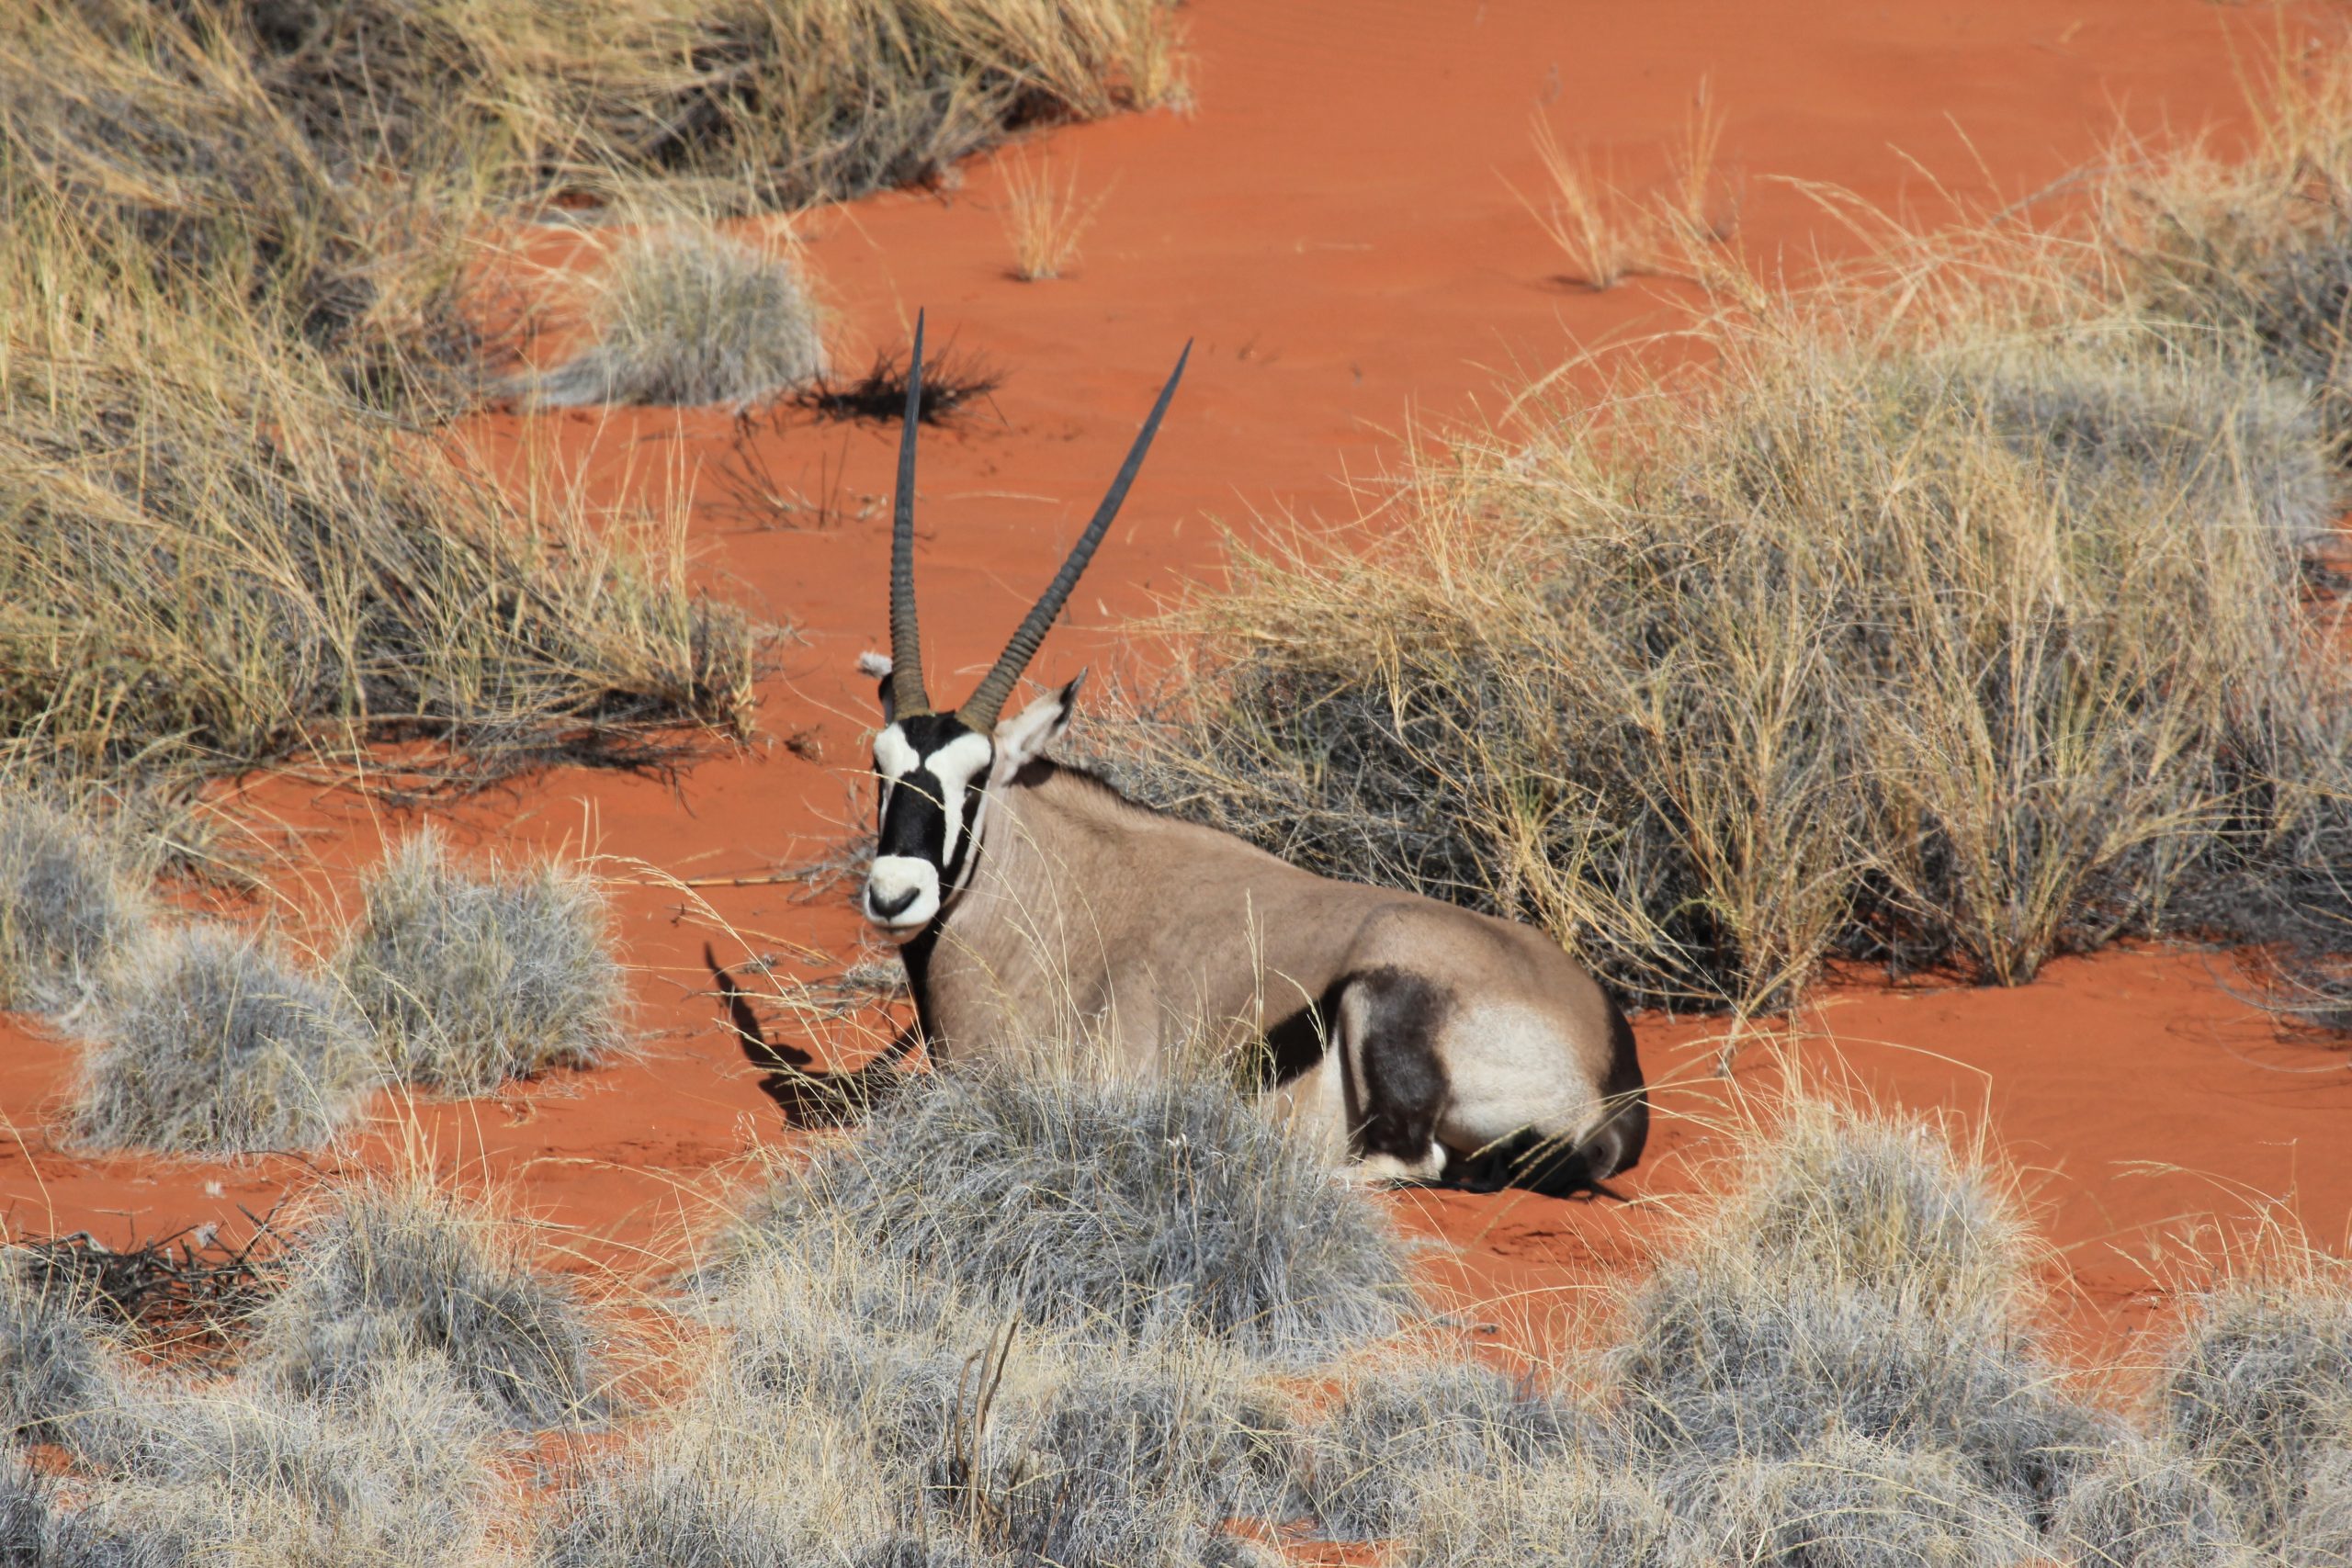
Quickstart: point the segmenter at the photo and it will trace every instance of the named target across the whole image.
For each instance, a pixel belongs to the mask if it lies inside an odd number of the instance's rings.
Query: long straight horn
[[[890,598],[893,716],[902,717],[932,713],[922,678],[913,570],[913,517],[918,427],[920,417],[923,352],[923,314],[919,311],[914,335],[901,434],[894,501]]]
[[[959,711],[958,717],[970,728],[985,733],[991,731],[1008,697],[1065,604],[1119,509],[1138,471],[1183,373],[1192,344],[1188,342],[1097,511],[1047,588],[1015,631],[995,665]]]

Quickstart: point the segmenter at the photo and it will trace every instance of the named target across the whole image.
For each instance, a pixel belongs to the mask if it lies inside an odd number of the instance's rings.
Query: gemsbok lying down
[[[1181,357],[1099,508],[1057,574],[973,694],[952,713],[933,708],[921,667],[911,552],[922,329],[919,318],[897,474],[890,598],[891,656],[861,661],[880,679],[883,724],[872,746],[879,789],[877,841],[862,911],[902,954],[922,1040],[936,1063],[1033,1050],[1038,1041],[1092,1040],[1141,1073],[1184,1049],[1262,1050],[1269,1080],[1293,1122],[1355,1157],[1360,1176],[1569,1192],[1591,1190],[1640,1157],[1647,1129],[1647,1103],[1630,1026],[1604,990],[1542,931],[1415,895],[1330,880],[1294,867],[1236,837],[1160,814],[1046,753],[1069,725],[1082,675],[1006,719],[1002,708],[1119,509],[1182,375]]]

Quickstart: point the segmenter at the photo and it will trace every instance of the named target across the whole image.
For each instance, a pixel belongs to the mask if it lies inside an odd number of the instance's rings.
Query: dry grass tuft
[[[1620,1425],[1634,1450],[1657,1461],[1714,1468],[1740,1456],[1774,1462],[1794,1460],[1834,1433],[1842,1432],[1951,1460],[1977,1484],[2030,1514],[2046,1513],[2081,1463],[2107,1439],[2101,1418],[2064,1395],[2055,1374],[1985,1320],[1937,1321],[1875,1292],[1834,1291],[1677,1265],[1663,1270],[1634,1301],[1623,1341],[1611,1355]]]
[[[1073,165],[1066,179],[1057,181],[1050,159],[1041,158],[1034,164],[1022,155],[1003,160],[1004,226],[1014,254],[1012,276],[1022,282],[1060,278],[1079,260],[1079,243],[1108,193],[1088,200],[1080,196],[1078,169]]]
[[[881,1255],[837,1234],[779,1233],[737,1261],[707,1314],[731,1336],[700,1397],[775,1428],[801,1422],[852,1434],[878,1493],[892,1503],[876,1561],[923,1562],[950,1547],[1004,1562],[1108,1564],[1199,1562],[1227,1517],[1286,1517],[1299,1463],[1283,1404],[1228,1347],[1176,1337],[1133,1348],[1017,1327],[959,1285],[952,1271]]]
[[[928,1472],[921,1511],[907,1520],[891,1555],[903,1561],[915,1542],[944,1534],[987,1559],[1027,1568],[1175,1568],[1238,1561],[1238,1550],[1222,1532],[1224,1522],[1237,1513],[1261,1516],[1283,1496],[1279,1437],[1258,1425],[1259,1414],[1239,1402],[1217,1359],[1186,1347],[1170,1355],[1133,1359],[1069,1354],[1048,1345],[1044,1356],[1065,1363],[1057,1373],[1035,1365],[1006,1380],[1004,1361],[1019,1348],[1002,1341],[999,1349],[974,1360],[942,1451]]]
[[[686,751],[670,726],[704,725],[740,734],[748,722],[754,637],[741,618],[686,592],[680,536],[634,538],[556,493],[520,506],[455,460],[354,408],[316,355],[275,343],[250,316],[114,287],[61,232],[8,231],[0,251],[23,269],[0,274],[0,297],[22,311],[28,331],[0,367],[0,754],[40,772],[188,781],[308,756],[359,768],[379,742],[427,741],[412,765],[413,787],[474,784],[558,761],[655,766]]]
[[[2352,1462],[2352,1274],[2339,1262],[2312,1257],[2301,1269],[2233,1283],[2208,1295],[2175,1354],[2163,1395],[2169,1437],[2202,1473],[2233,1500],[2247,1540],[2270,1551],[2291,1547],[2303,1533],[2304,1517],[2329,1484],[2340,1489],[2331,1506],[2341,1508],[2342,1469]]]
[[[424,17],[390,0],[336,0],[294,17],[258,0],[245,0],[241,38],[270,95],[304,128],[327,167],[354,174],[390,164],[423,179],[456,180],[511,195],[625,191],[652,180],[702,193],[725,209],[801,207],[944,176],[954,162],[1029,125],[1097,117],[1166,101],[1178,91],[1163,0],[622,0],[530,11],[448,7]]]
[[[0,1006],[57,1013],[70,1011],[94,996],[101,972],[144,932],[150,913],[145,890],[119,840],[85,818],[34,794],[10,790],[0,794]]]
[[[141,4],[137,0],[40,1],[10,9],[0,34],[0,214],[18,233],[8,246],[15,267],[26,227],[56,222],[129,290],[155,289],[247,314],[269,336],[321,350],[353,388],[394,396],[415,389],[474,347],[458,309],[458,252],[418,193],[384,182],[340,181],[255,73],[236,28],[217,27],[208,9]]]
[[[96,1323],[96,1303],[87,1292],[39,1268],[29,1254],[12,1247],[0,1251],[0,1441],[74,1443],[82,1419],[105,1408],[116,1395],[110,1345]]]
[[[93,1145],[218,1156],[316,1147],[335,1138],[385,1074],[366,1026],[339,991],[292,966],[263,942],[226,927],[198,926],[154,933],[115,967],[85,1028],[92,1041],[74,1112],[74,1132]]]
[[[1736,1187],[1692,1214],[1688,1247],[1630,1295],[1608,1363],[1614,1426],[1633,1455],[1695,1487],[1736,1460],[1774,1467],[1765,1490],[1804,1483],[1822,1444],[1856,1438],[1951,1466],[1969,1483],[2039,1526],[2084,1469],[2120,1436],[2120,1424],[2076,1399],[2035,1352],[2027,1322],[2032,1262],[2014,1210],[1981,1145],[1956,1149],[1929,1128],[1896,1117],[1859,1115],[1832,1102],[1799,1095],[1746,1126]],[[1702,1489],[1676,1506],[1703,1514],[1715,1506]]]
[[[1742,1460],[1720,1471],[1684,1479],[1711,1497],[1693,1559],[1746,1568],[1983,1568],[2039,1560],[2043,1543],[2025,1517],[1948,1458],[1836,1433],[1800,1454],[1782,1460]]]
[[[362,885],[363,912],[335,960],[335,971],[356,1006],[376,1028],[394,1076],[451,1093],[477,1096],[513,1077],[527,1077],[558,1067],[593,1067],[625,1052],[626,978],[611,949],[610,917],[603,890],[589,874],[546,862],[515,871],[492,865],[480,874],[452,863],[444,837],[429,828],[412,836]]]
[[[636,403],[691,405],[723,403],[740,410],[819,380],[828,368],[820,313],[808,295],[797,264],[728,235],[703,231],[669,230],[639,237],[618,251],[596,297],[592,314],[593,344],[576,358],[521,384],[527,400],[543,407]]]
[[[1037,1072],[962,1071],[901,1095],[872,1118],[858,1139],[771,1189],[745,1221],[744,1248],[761,1237],[823,1228],[940,1274],[977,1305],[1034,1324],[1116,1341],[1204,1336],[1272,1357],[1311,1360],[1396,1327],[1407,1303],[1403,1247],[1376,1209],[1221,1083],[1184,1081],[1091,1083]]]
[[[2185,919],[2210,928],[2246,909],[2245,897],[2204,898],[2251,865],[2259,882],[2283,874],[2277,848],[2319,808],[2352,708],[2338,675],[2313,661],[2302,556],[2330,524],[2336,482],[2308,412],[2271,383],[2142,334],[1976,325],[1888,349],[1833,300],[1717,333],[1724,362],[1702,390],[1657,386],[1614,405],[1606,429],[1579,414],[1540,418],[1525,444],[1467,446],[1408,485],[1367,552],[1238,553],[1232,586],[1195,603],[1182,701],[1101,743],[1139,794],[1338,876],[1399,885],[1544,923],[1638,1000],[1757,1009],[1785,1005],[1832,954],[2019,984],[2051,956]]]
[[[1470,1480],[1553,1462],[1573,1469],[1587,1467],[1608,1447],[1607,1436],[1586,1412],[1529,1382],[1518,1382],[1488,1368],[1469,1363],[1408,1361],[1362,1368],[1345,1385],[1338,1407],[1311,1438],[1312,1461],[1306,1485],[1306,1501],[1321,1531],[1335,1540],[1388,1540],[1408,1536],[1423,1512]]]
[[[571,1289],[533,1269],[513,1229],[477,1204],[412,1179],[344,1188],[288,1249],[285,1284],[257,1314],[250,1375],[263,1385],[311,1399],[364,1398],[386,1370],[424,1364],[504,1426],[539,1429],[594,1417],[604,1399],[590,1322]]]
[[[908,1260],[880,1257],[849,1236],[775,1234],[763,1236],[732,1263],[707,1314],[732,1335],[725,1369],[729,1388],[749,1403],[811,1412],[857,1431],[875,1462],[895,1472],[919,1473],[942,1451],[971,1358],[991,1342],[998,1325],[964,1304],[956,1288]]]
[[[492,1541],[496,1487],[489,1430],[480,1411],[435,1368],[412,1363],[384,1366],[368,1386],[345,1400],[317,1402],[261,1395],[239,1384],[200,1393],[157,1392],[123,1413],[132,1436],[114,1467],[71,1523],[85,1554],[60,1565],[240,1563],[451,1565],[481,1561]]]
[[[0,1447],[0,1562],[14,1568],[51,1568],[51,1563],[76,1568],[83,1548],[59,1517],[53,1483],[16,1447]]]
[[[1741,1177],[1722,1208],[1706,1219],[1701,1246],[1728,1247],[1742,1259],[1784,1279],[1888,1292],[1931,1313],[2002,1316],[2010,1310],[2031,1261],[2018,1209],[1981,1144],[1957,1152],[1939,1128],[1912,1118],[1852,1111],[1822,1100],[1797,1100],[1771,1130],[1753,1139],[1743,1153]]]
[[[535,1568],[787,1568],[854,1562],[854,1543],[874,1539],[884,1529],[874,1480],[854,1471],[860,1458],[856,1434],[805,1414],[786,1424],[763,1408],[752,1412],[697,1399],[630,1445],[591,1467],[544,1513],[527,1561]]]
[[[2117,1447],[2079,1477],[2065,1496],[2052,1524],[2051,1536],[2065,1560],[2086,1568],[2225,1568],[2254,1560],[2236,1524],[2233,1502],[2188,1461],[2164,1445],[2129,1442]]]
[[[1698,1568],[1682,1529],[1648,1480],[1634,1472],[1581,1459],[1536,1464],[1490,1476],[1432,1476],[1423,1517],[1397,1560],[1401,1568],[1477,1568],[1504,1562],[1531,1568],[1580,1568],[1600,1562],[1633,1568]]]
[[[2224,161],[2202,142],[2162,150],[2129,141],[2118,147],[2098,188],[2101,243],[2113,256],[2117,285],[2142,310],[2177,322],[2252,360],[2311,397],[2340,454],[2352,432],[2352,357],[2347,357],[2346,305],[2352,298],[2352,222],[2345,202],[2352,175],[2352,53],[2339,45],[2301,53],[2279,47],[2247,82],[2255,138],[2249,155]]]
[[[1605,164],[1597,171],[1589,152],[1571,153],[1560,143],[1547,118],[1539,114],[1532,122],[1535,149],[1550,188],[1541,205],[1523,197],[1521,200],[1569,264],[1574,280],[1598,291],[1611,288],[1652,260],[1648,219],[1615,187],[1611,171]]]

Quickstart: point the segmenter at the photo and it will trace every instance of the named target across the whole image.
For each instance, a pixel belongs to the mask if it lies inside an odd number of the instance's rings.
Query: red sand
[[[991,409],[924,444],[920,567],[930,671],[943,688],[976,678],[1085,516],[1180,345],[1196,340],[1193,371],[1123,520],[1035,671],[1048,679],[1111,653],[1119,627],[1218,562],[1221,528],[1253,534],[1267,517],[1351,518],[1350,479],[1396,467],[1414,429],[1464,424],[1582,344],[1672,324],[1671,286],[1643,280],[1600,294],[1561,281],[1564,262],[1512,193],[1540,186],[1529,118],[1542,108],[1566,145],[1592,147],[1636,193],[1659,181],[1702,77],[1726,117],[1721,163],[1746,175],[1738,245],[1769,275],[1860,248],[1794,181],[1826,183],[1928,219],[2019,197],[2096,154],[2120,118],[2141,132],[2244,122],[2227,39],[2263,43],[2233,12],[2192,0],[1973,0],[1963,5],[1678,0],[1639,6],[1499,0],[1438,7],[1398,0],[1201,0],[1187,8],[1198,109],[1057,131],[1037,148],[1104,198],[1072,277],[1028,286],[1010,279],[997,170],[983,161],[950,193],[889,195],[800,220],[811,264],[836,310],[841,364],[901,343],[918,304],[947,338],[1009,372]],[[2227,963],[2162,949],[2062,963],[2016,992],[1835,987],[1803,1017],[1804,1054],[1898,1101],[1985,1118],[2037,1191],[2082,1328],[2104,1340],[2145,1320],[2200,1219],[2236,1223],[2276,1202],[2340,1249],[2352,1212],[2352,1076],[2339,1049],[2285,1042],[2227,990]],[[718,949],[850,954],[857,927],[840,897],[797,904],[790,886],[681,890],[646,873],[620,895],[650,1053],[643,1062],[458,1103],[381,1104],[378,1131],[345,1156],[221,1166],[71,1155],[51,1134],[76,1052],[9,1021],[0,1062],[0,1223],[12,1232],[150,1235],[263,1208],[321,1165],[416,1156],[499,1184],[589,1258],[626,1268],[710,1224],[753,1150],[788,1142],[718,1020],[697,957],[714,914],[742,934]],[[768,745],[697,766],[674,793],[654,783],[564,772],[481,798],[448,815],[461,840],[496,846],[580,844],[681,878],[757,876],[829,851],[849,828],[872,692],[851,664],[883,637],[889,434],[797,422],[753,438],[778,479],[831,503],[831,515],[744,516],[714,481],[732,429],[722,412],[621,411],[526,422],[605,492],[629,482],[695,485],[691,526],[700,579],[796,628],[762,694]],[[1462,1248],[1434,1269],[1469,1289],[1464,1321],[1517,1343],[1652,1257],[1655,1207],[1404,1193],[1398,1213]],[[1724,1085],[1709,1078],[1720,1021],[1639,1021],[1661,1118],[1632,1195],[1668,1195],[1701,1185]],[[318,889],[347,889],[386,827],[355,800],[275,779],[251,791],[253,807],[317,833]],[[471,434],[511,455],[527,423],[492,415]],[[1766,1075],[1766,1053],[1748,1052],[1737,1077]]]

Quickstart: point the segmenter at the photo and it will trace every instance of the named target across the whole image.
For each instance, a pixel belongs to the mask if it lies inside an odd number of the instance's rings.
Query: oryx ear
[[[895,663],[889,655],[868,649],[858,656],[857,666],[861,673],[878,682],[885,727],[895,720],[895,702],[891,678]]]
[[[1081,671],[1059,690],[1040,697],[1012,717],[1000,722],[994,733],[997,774],[1007,776],[1042,755],[1067,730],[1085,672]]]

